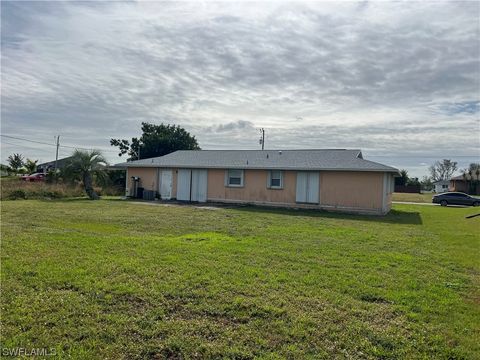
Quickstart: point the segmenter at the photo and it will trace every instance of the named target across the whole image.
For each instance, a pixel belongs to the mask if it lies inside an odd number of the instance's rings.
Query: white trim
[[[129,181],[128,168],[126,170],[126,175],[125,192],[125,196],[127,197],[131,196],[130,192]]]
[[[388,191],[390,187],[389,181],[389,177],[390,177],[388,173],[384,173],[383,179],[382,194],[382,211],[385,212],[387,211],[387,197]]]

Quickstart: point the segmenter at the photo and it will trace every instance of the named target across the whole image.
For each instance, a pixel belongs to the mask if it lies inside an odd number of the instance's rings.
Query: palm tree
[[[24,164],[25,169],[26,169],[28,174],[31,174],[35,172],[37,168],[37,166],[38,160],[35,160],[27,159],[25,163]]]
[[[106,167],[108,163],[100,151],[96,150],[89,151],[75,150],[66,166],[65,171],[68,177],[82,181],[86,193],[90,199],[95,200],[100,198],[93,188],[93,179],[95,178],[99,180],[104,179],[106,175]]]

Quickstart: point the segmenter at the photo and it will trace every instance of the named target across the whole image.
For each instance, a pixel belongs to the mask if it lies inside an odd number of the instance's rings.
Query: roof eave
[[[374,172],[389,172],[399,174],[399,170],[394,168],[388,169],[380,169],[358,168],[316,168],[294,167],[280,167],[248,166],[249,167],[241,166],[212,166],[190,165],[159,164],[133,164],[123,163],[114,165],[115,167],[128,168],[174,168],[197,169],[227,169],[258,170],[279,170],[302,171],[351,171]]]

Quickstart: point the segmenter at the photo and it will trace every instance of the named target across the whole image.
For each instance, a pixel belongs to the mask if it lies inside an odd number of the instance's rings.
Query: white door
[[[309,173],[308,173],[307,194],[307,203],[311,203],[318,204],[319,202],[319,173],[317,172],[311,172]]]
[[[206,202],[207,200],[207,169],[192,169],[191,192],[191,201]]]
[[[302,203],[306,203],[307,201],[307,191],[308,173],[304,172],[297,172],[296,191],[296,202]]]
[[[297,172],[296,197],[296,202],[303,203],[310,203],[319,204],[319,172]]]
[[[161,199],[165,199],[167,200],[171,199],[172,193],[172,170],[161,170],[160,183],[160,193]]]
[[[178,170],[177,193],[177,200],[188,201],[190,201],[191,180],[191,176],[192,174],[190,169],[180,169]]]

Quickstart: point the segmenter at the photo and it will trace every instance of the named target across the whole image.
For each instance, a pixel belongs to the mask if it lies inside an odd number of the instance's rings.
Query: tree
[[[12,170],[9,166],[2,164],[0,164],[0,171],[4,174],[11,175],[9,174],[13,171]]]
[[[95,150],[89,151],[75,150],[65,167],[65,173],[68,178],[82,181],[86,193],[90,199],[95,200],[99,199],[98,194],[94,191],[93,186],[94,179],[100,180],[105,178],[107,162],[99,150]]]
[[[126,154],[130,155],[129,160],[134,160],[162,156],[178,150],[201,150],[195,137],[190,135],[185,129],[179,126],[167,124],[162,124],[158,125],[142,122],[142,134],[140,138],[132,138],[131,142],[125,139],[111,139],[110,144],[119,148],[119,156]]]
[[[480,163],[471,163],[468,168],[463,170],[463,174],[462,174],[464,179],[468,185],[468,192],[471,194],[476,194],[478,186],[480,183]]]
[[[418,178],[416,177],[414,178],[408,178],[407,182],[406,183],[407,186],[421,186],[421,184]]]
[[[17,153],[13,153],[15,154],[9,156],[8,158],[8,162],[11,169],[15,172],[16,172],[24,166],[24,158],[21,154]]]
[[[420,181],[421,187],[422,190],[429,191],[433,190],[433,186],[434,187],[431,179],[427,176],[423,176],[422,180]]]
[[[25,169],[27,170],[28,174],[31,174],[35,172],[37,168],[37,166],[38,160],[34,160],[36,161],[27,158],[26,162],[24,164]]]
[[[429,169],[433,182],[444,180],[450,180],[453,174],[457,169],[457,162],[452,161],[448,159],[444,159],[441,161],[436,161]]]
[[[409,179],[408,175],[408,171],[406,169],[402,169],[400,172],[401,177],[396,177],[395,180],[395,185],[404,186],[406,185]]]

